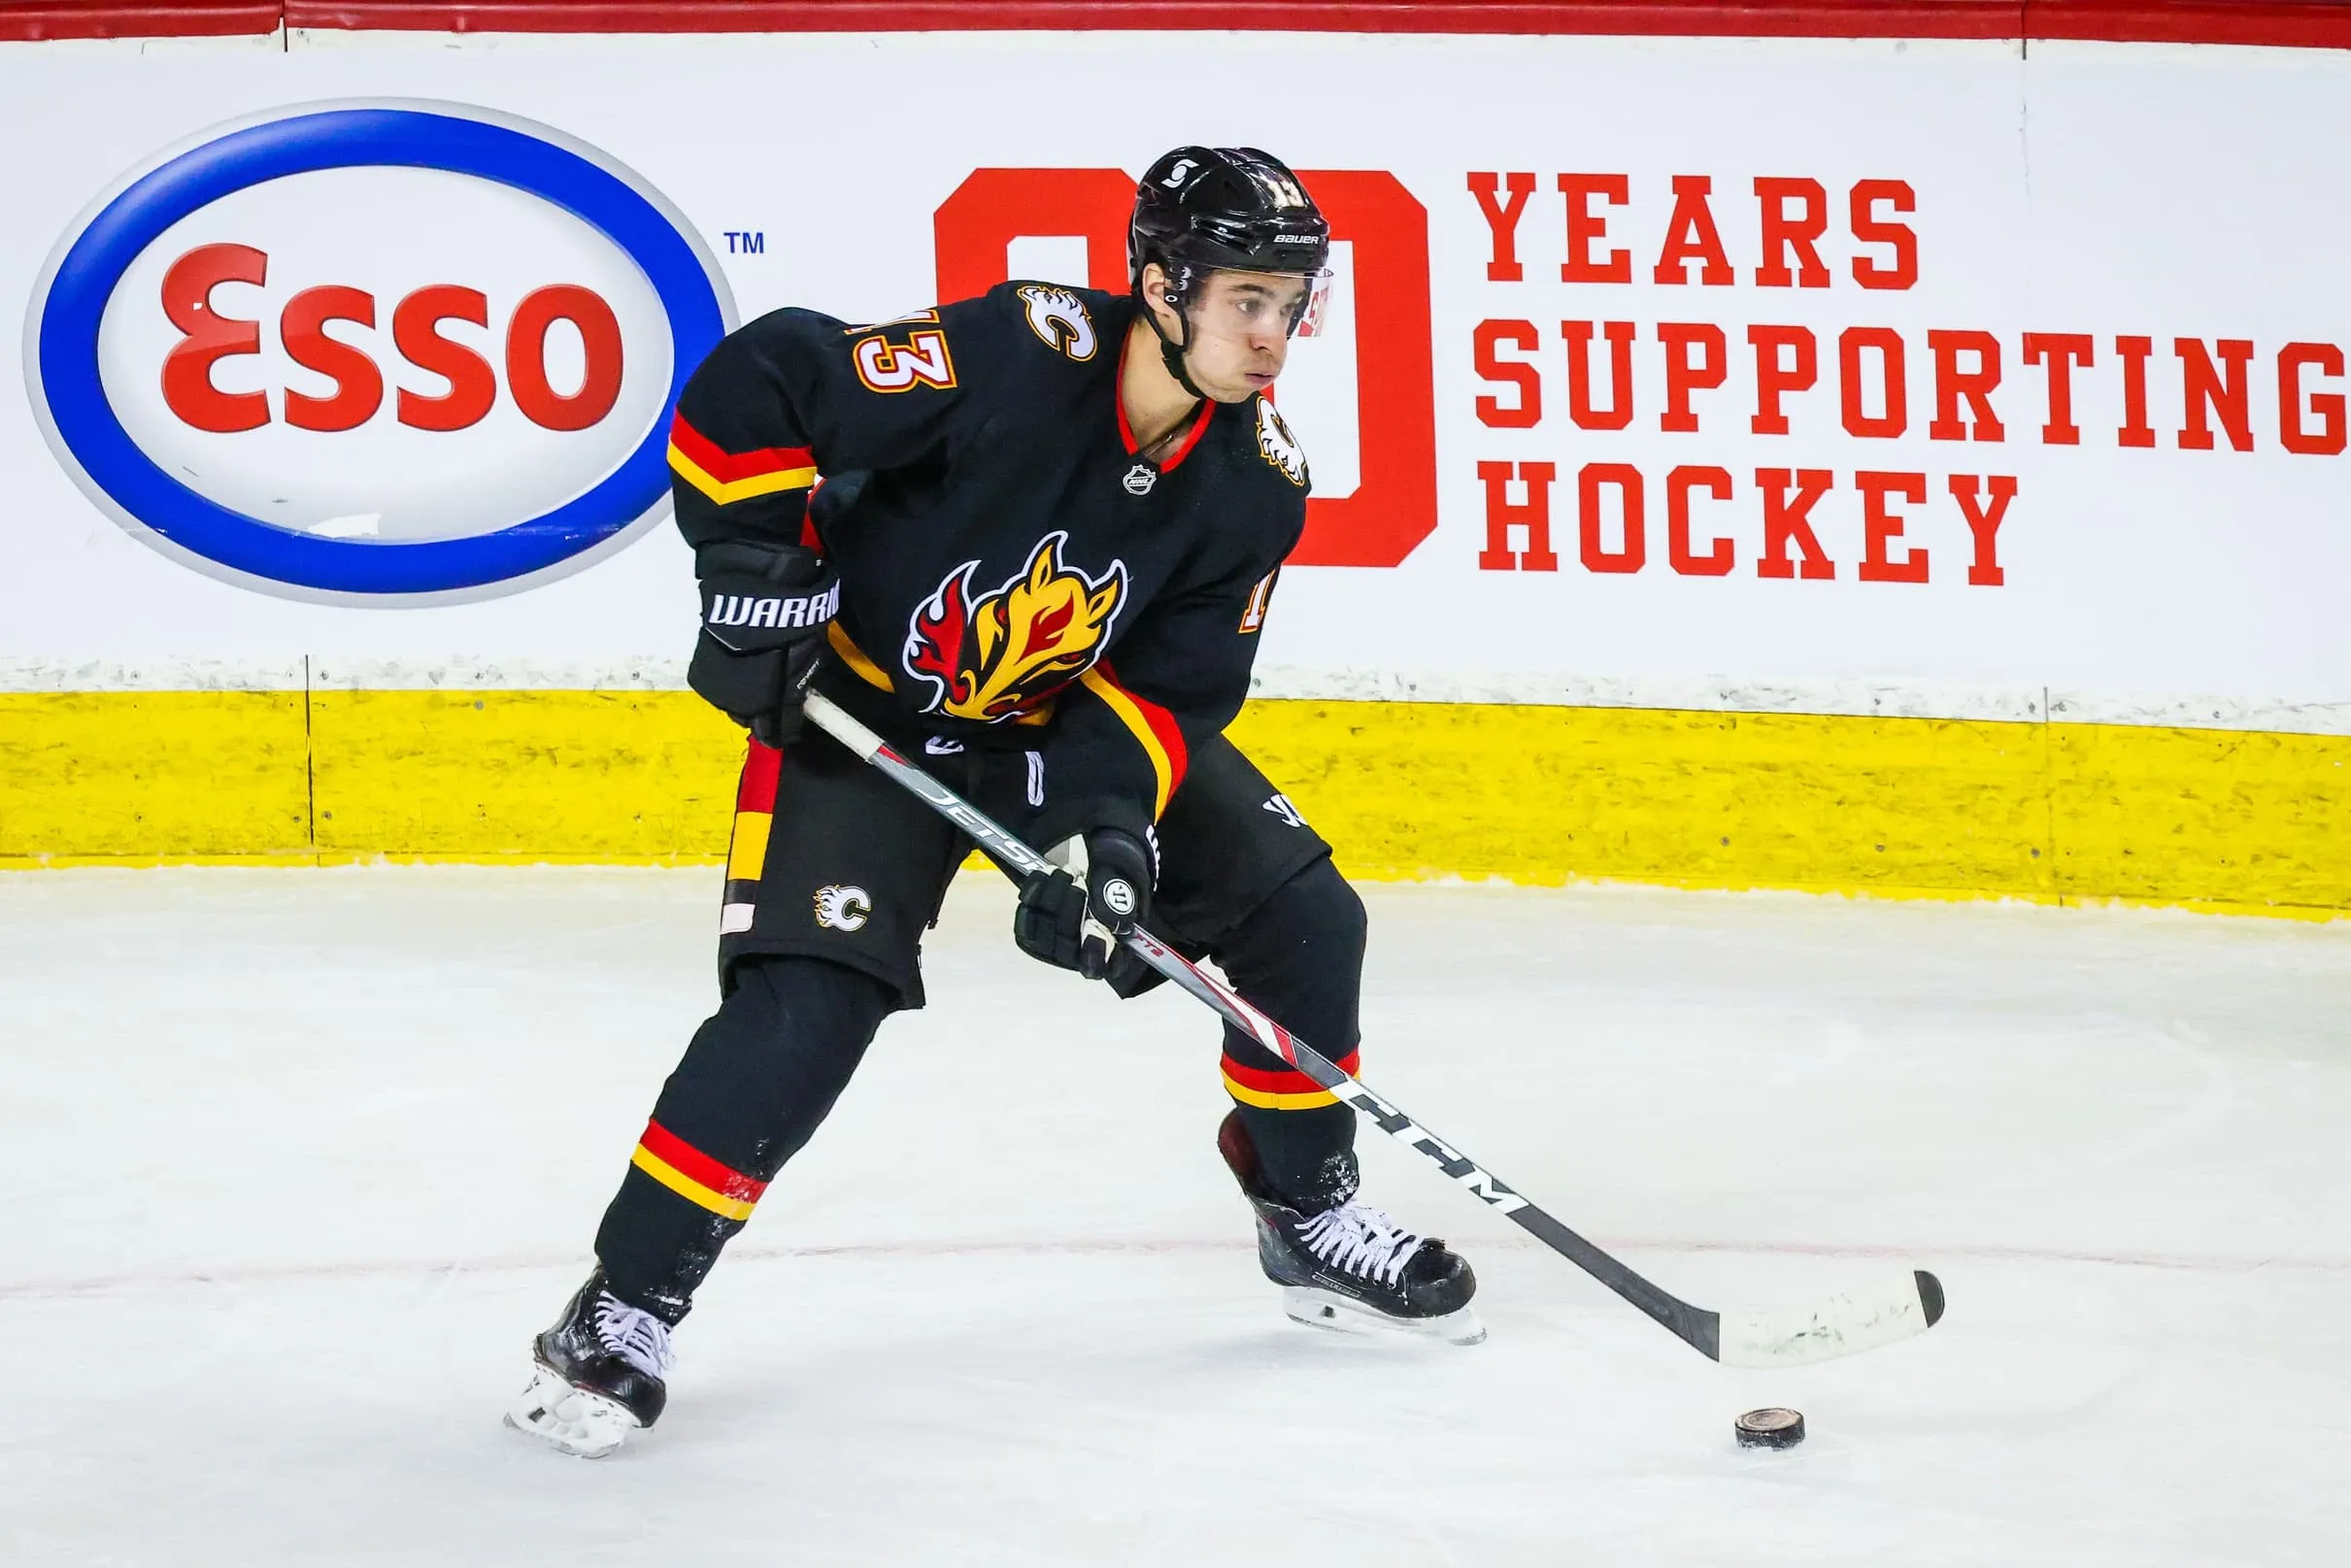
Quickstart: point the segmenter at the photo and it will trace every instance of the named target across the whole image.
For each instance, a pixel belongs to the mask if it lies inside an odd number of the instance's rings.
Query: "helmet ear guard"
[[[1207,396],[1192,380],[1185,358],[1192,345],[1192,329],[1189,307],[1197,279],[1192,266],[1154,255],[1135,265],[1135,293],[1142,296],[1142,267],[1157,262],[1168,281],[1168,288],[1159,298],[1176,313],[1180,336],[1171,339],[1146,300],[1143,313],[1159,341],[1164,367],[1188,395],[1205,402]]]

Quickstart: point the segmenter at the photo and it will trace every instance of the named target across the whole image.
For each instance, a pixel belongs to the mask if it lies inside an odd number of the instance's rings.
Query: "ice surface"
[[[0,878],[0,1552],[6,1564],[1115,1564],[2266,1565],[2351,1561],[2351,928],[2153,914],[1592,889],[1374,888],[1365,1070],[1374,1087],[1668,1287],[1712,1307],[1796,1303],[1916,1263],[1943,1276],[1951,1313],[1924,1339],[1803,1372],[1735,1374],[1706,1362],[1384,1140],[1365,1144],[1370,1197],[1472,1255],[1493,1338],[1478,1349],[1367,1343],[1289,1325],[1253,1263],[1245,1211],[1215,1156],[1215,1027],[1168,992],[1124,1006],[1010,950],[1002,887],[967,878],[932,944],[931,1010],[893,1020],[819,1141],[782,1177],[681,1334],[670,1416],[647,1441],[602,1465],[560,1458],[497,1425],[526,1375],[526,1339],[560,1306],[660,1079],[712,999],[716,871],[369,869],[36,873]],[[1775,1402],[1803,1409],[1813,1437],[1785,1455],[1736,1450],[1733,1415]]]

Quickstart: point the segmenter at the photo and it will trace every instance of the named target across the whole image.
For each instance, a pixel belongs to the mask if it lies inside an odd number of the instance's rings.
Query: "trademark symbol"
[[[729,254],[764,254],[764,231],[722,231]]]

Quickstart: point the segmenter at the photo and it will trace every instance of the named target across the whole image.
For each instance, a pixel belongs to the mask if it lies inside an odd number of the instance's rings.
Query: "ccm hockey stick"
[[[1926,1271],[1906,1271],[1854,1291],[1800,1308],[1725,1315],[1689,1304],[1658,1286],[1525,1198],[1148,932],[1139,928],[1124,939],[1125,945],[1159,973],[1273,1051],[1375,1125],[1439,1167],[1447,1176],[1702,1353],[1726,1365],[1753,1368],[1801,1365],[1866,1351],[1919,1334],[1939,1320],[1946,1305],[1939,1282]],[[955,823],[998,864],[1018,878],[1052,869],[1039,853],[885,743],[881,737],[818,692],[807,695],[805,713],[817,725]]]

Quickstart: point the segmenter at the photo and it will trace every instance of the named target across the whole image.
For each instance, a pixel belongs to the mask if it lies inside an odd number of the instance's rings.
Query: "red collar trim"
[[[1166,459],[1159,465],[1162,473],[1171,472],[1184,460],[1200,442],[1218,405],[1212,400],[1203,400],[1202,409],[1192,428]]]
[[[1156,465],[1161,473],[1171,472],[1189,455],[1201,440],[1217,406],[1213,399],[1203,399],[1201,408],[1189,432],[1165,460]],[[1131,456],[1140,455],[1140,449],[1133,435],[1124,403],[1123,391],[1125,359],[1131,345],[1130,341],[1122,345],[1118,376],[1114,384],[1114,400],[1116,407],[1118,430],[1125,450]]]

